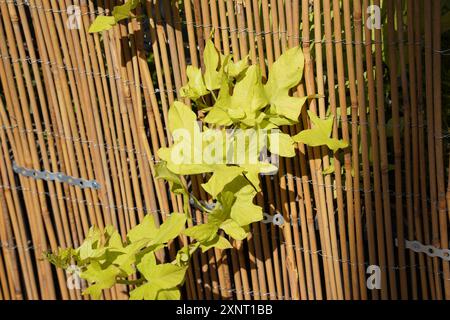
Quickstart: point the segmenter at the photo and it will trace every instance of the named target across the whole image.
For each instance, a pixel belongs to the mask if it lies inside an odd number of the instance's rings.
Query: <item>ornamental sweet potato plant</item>
[[[283,132],[282,127],[298,124],[302,108],[311,97],[292,96],[292,91],[302,80],[304,61],[303,53],[300,47],[291,48],[278,58],[269,71],[267,81],[263,81],[259,66],[249,64],[248,56],[239,61],[217,51],[212,41],[208,39],[203,54],[204,70],[189,65],[186,71],[188,82],[181,90],[181,96],[192,101],[191,108],[179,100],[169,108],[168,124],[173,141],[170,147],[165,147],[158,150],[159,163],[156,167],[155,179],[163,179],[169,183],[171,192],[182,196],[185,204],[184,212],[173,212],[158,228],[152,215],[148,215],[127,233],[125,242],[114,227],[108,226],[103,231],[93,226],[80,247],[60,249],[57,253],[47,253],[46,258],[58,267],[65,268],[74,263],[81,269],[81,276],[89,285],[84,292],[95,299],[100,298],[103,290],[118,284],[131,284],[130,299],[180,299],[180,292],[192,254],[199,249],[204,252],[212,248],[225,250],[232,247],[228,239],[242,240],[247,237],[250,224],[263,220],[263,209],[254,203],[255,196],[260,190],[260,175],[277,173],[276,157],[295,157],[297,142],[313,146],[328,146],[332,153],[347,146],[347,142],[332,138],[333,118],[321,119],[312,112],[308,112],[313,127],[292,136]],[[107,30],[119,21],[128,17],[140,1],[128,1],[123,5],[115,8],[112,17],[98,17],[91,27],[91,33]],[[162,263],[157,253],[183,234],[191,239],[191,243],[179,250],[174,261]],[[182,178],[202,174],[206,182],[201,186],[211,197],[208,205],[194,197]],[[207,222],[185,229],[192,202],[207,216]]]

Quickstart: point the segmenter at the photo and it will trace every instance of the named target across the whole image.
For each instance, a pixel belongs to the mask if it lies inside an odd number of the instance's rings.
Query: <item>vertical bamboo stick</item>
[[[434,123],[433,72],[433,56],[432,52],[433,48],[433,34],[432,25],[425,22],[425,59],[426,111],[426,116],[428,132],[427,137],[427,143],[429,174],[429,185],[431,204],[430,209],[430,213],[432,224],[432,234],[430,240],[432,246],[439,246],[440,242],[439,227],[437,207],[437,188],[436,181],[437,177],[436,164],[436,158],[434,133],[433,129],[436,124]],[[440,301],[443,297],[442,292],[442,285],[439,277],[434,277],[435,283],[436,298]],[[429,22],[432,17],[432,3],[425,1],[424,14],[424,20]],[[433,259],[433,273],[438,273],[440,268],[440,262],[438,258],[434,257]]]
[[[444,166],[442,118],[441,63],[441,0],[433,1],[433,6],[432,10],[433,16],[433,42],[432,46],[433,50],[433,75],[434,119],[434,131],[436,159],[437,196],[438,218],[440,230],[440,248],[448,249],[449,244],[448,231],[448,227],[447,208],[445,196],[445,178],[443,173],[445,172]],[[442,266],[444,279],[443,283],[444,291],[444,296],[446,300],[450,299],[450,275],[449,262],[444,260]]]
[[[356,248],[350,248],[351,251],[355,250],[357,259],[354,264],[357,268],[359,278],[359,282],[362,299],[364,299],[366,294],[366,290],[364,249],[362,230],[361,208],[360,187],[360,164],[358,148],[355,146],[359,146],[358,131],[358,100],[356,86],[354,55],[352,30],[351,25],[351,10],[349,1],[344,1],[343,7],[344,11],[344,20],[345,38],[347,58],[350,93],[352,134],[351,135],[353,170],[354,177],[353,182],[354,202],[355,200],[354,212],[349,212],[349,231],[350,239],[355,239]],[[351,247],[353,241],[349,241]]]
[[[408,0],[407,6],[408,18],[407,22],[408,30],[408,53],[409,79],[411,110],[411,116],[412,156],[412,181],[413,187],[412,194],[414,226],[415,228],[414,232],[412,236],[416,236],[419,242],[423,243],[424,239],[423,232],[423,227],[421,223],[420,202],[420,185],[419,162],[419,142],[418,111],[418,106],[417,87],[422,85],[416,81],[416,64],[414,34],[414,20],[415,10],[417,10],[417,5],[413,0]],[[422,299],[428,299],[428,283],[426,275],[424,254],[418,254],[419,262],[419,272],[420,272]],[[415,260],[415,255],[413,255],[410,260],[412,265]]]

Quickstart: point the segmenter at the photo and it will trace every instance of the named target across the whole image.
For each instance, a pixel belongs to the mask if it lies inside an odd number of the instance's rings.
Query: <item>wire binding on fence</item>
[[[218,285],[213,284],[213,285],[206,283],[201,279],[197,279],[197,284],[203,284],[204,287],[208,289],[216,289],[227,293],[238,294],[249,295],[253,297],[256,296],[269,296],[273,298],[281,299],[286,300],[291,300],[292,298],[283,294],[272,293],[268,292],[254,291],[255,290],[245,291],[244,289],[228,288]],[[409,266],[405,266],[407,269],[412,268],[423,269],[427,269],[427,267],[423,267],[416,265],[411,265]],[[442,276],[445,274],[442,272],[436,272],[432,271],[431,273],[437,275]],[[450,281],[450,279],[445,279],[444,277],[443,281]],[[368,263],[363,266],[370,265]],[[398,270],[398,268],[394,268],[394,270]],[[387,265],[385,269],[388,269]]]
[[[143,83],[138,83],[132,80],[124,80],[120,75],[114,74],[105,74],[98,72],[94,72],[83,70],[78,70],[78,68],[69,67],[68,65],[60,65],[56,62],[47,60],[38,59],[34,59],[28,56],[24,58],[13,59],[11,56],[5,55],[0,55],[0,60],[10,60],[12,64],[18,63],[39,64],[54,66],[58,67],[57,68],[65,70],[69,72],[76,72],[81,75],[104,78],[112,80],[122,80],[123,85],[129,85],[146,90],[150,89],[149,87],[142,84]],[[176,89],[170,90],[162,90],[158,88],[154,88],[152,92],[148,92],[151,94],[156,94],[172,92],[176,92]]]
[[[399,40],[388,43],[382,40],[378,41],[371,39],[367,41],[357,41],[353,40],[349,42],[345,39],[337,40],[336,39],[328,40],[324,38],[320,39],[305,39],[304,37],[296,36],[289,34],[287,30],[269,31],[265,30],[261,31],[252,30],[248,28],[232,28],[228,26],[225,27],[211,24],[199,24],[193,21],[183,21],[176,21],[187,26],[191,25],[195,28],[225,30],[231,33],[241,33],[252,34],[257,37],[259,36],[272,35],[286,35],[287,39],[292,38],[300,41],[305,44],[330,44],[359,45],[363,46],[379,44],[397,45],[401,44],[421,46],[425,48],[423,41],[411,43],[411,42],[405,39],[401,41]],[[13,4],[18,7],[25,6],[35,10],[51,13],[65,14],[69,14],[72,12],[68,9],[61,9],[45,8],[44,6],[32,5],[27,1],[20,2],[17,0],[0,0],[0,4]],[[95,11],[87,11],[77,15],[102,15],[109,12],[107,11],[93,10]],[[435,54],[450,55],[450,48],[437,50],[431,48]],[[166,23],[165,19],[154,21],[157,23]]]
[[[31,10],[44,11],[42,12],[53,13],[59,13],[70,14],[71,11],[68,9],[54,9],[52,8],[48,9],[41,5],[32,5],[29,1],[29,0],[22,1],[14,0],[0,0],[0,4],[12,4],[18,7],[27,7]],[[84,13],[79,13],[80,17],[82,15],[95,15],[103,13],[105,11],[96,10],[94,11],[88,11]]]
[[[18,129],[20,133],[32,133],[37,135],[50,136],[57,138],[63,139],[68,141],[77,143],[86,144],[90,147],[97,148],[103,148],[106,150],[111,150],[128,153],[133,153],[155,163],[159,163],[160,161],[156,159],[153,155],[151,159],[147,157],[146,153],[139,151],[135,149],[129,149],[125,147],[121,146],[113,146],[106,143],[100,144],[94,141],[88,140],[84,140],[79,137],[75,138],[75,137],[65,135],[50,131],[39,131],[36,129],[28,129],[20,127],[17,125],[13,125],[11,126],[0,126],[0,129],[5,130],[11,130]]]

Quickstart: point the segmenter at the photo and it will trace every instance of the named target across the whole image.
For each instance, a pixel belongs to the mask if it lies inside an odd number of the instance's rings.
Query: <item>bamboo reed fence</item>
[[[157,149],[170,143],[166,112],[175,99],[181,99],[179,90],[186,81],[186,65],[201,66],[205,41],[211,34],[217,49],[238,59],[248,54],[252,63],[260,65],[264,76],[276,58],[289,47],[301,45],[305,56],[305,74],[297,94],[320,94],[325,97],[312,101],[303,111],[300,122],[291,133],[309,127],[306,108],[322,116],[335,115],[333,136],[346,139],[352,146],[331,158],[325,149],[298,145],[298,156],[281,161],[278,175],[262,177],[263,191],[256,200],[269,215],[283,214],[284,226],[261,222],[253,225],[246,241],[233,243],[235,249],[194,255],[182,296],[187,299],[282,300],[299,299],[450,299],[450,260],[433,256],[433,252],[419,253],[405,246],[406,240],[443,249],[449,249],[450,178],[448,168],[448,134],[443,131],[442,118],[446,116],[441,97],[441,60],[448,52],[441,48],[440,1],[412,0],[190,0],[184,1],[148,0],[136,10],[136,17],[99,35],[86,32],[96,16],[110,14],[112,7],[121,3],[111,0],[0,0],[0,274],[0,299],[89,299],[67,285],[69,274],[42,259],[42,253],[81,243],[91,225],[115,225],[123,235],[147,214],[156,215],[161,223],[169,212],[183,210],[182,199],[170,193],[168,186],[153,177]],[[26,168],[54,172],[98,181],[102,187],[97,190],[15,174],[14,165]],[[378,266],[381,271],[381,289],[372,290],[367,284],[369,266]],[[104,292],[104,299],[126,299],[129,287],[118,285]],[[188,181],[194,193],[202,199],[208,200],[200,185],[202,177],[197,175]],[[375,28],[376,6],[381,7],[381,29]],[[166,257],[173,258],[178,244],[174,242]],[[196,224],[205,218],[193,209]]]

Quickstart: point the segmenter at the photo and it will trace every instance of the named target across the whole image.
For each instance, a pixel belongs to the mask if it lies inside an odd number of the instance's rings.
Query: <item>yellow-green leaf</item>
[[[232,246],[228,240],[221,236],[217,235],[216,236],[216,237],[211,240],[207,242],[202,243],[201,246],[202,252],[206,252],[208,250],[212,248],[215,248],[223,250],[232,248]]]
[[[252,203],[254,197],[244,197],[240,196],[242,197],[237,197],[236,201],[233,206],[230,215],[233,220],[236,221],[239,226],[246,226],[252,223],[257,222],[263,220],[262,208]]]
[[[168,117],[169,125],[169,129],[171,133],[178,129],[184,129],[191,133],[192,138],[194,130],[199,130],[197,122],[197,117],[195,113],[186,105],[181,102],[177,101],[169,108]]]
[[[229,114],[229,108],[231,101],[229,90],[229,85],[227,80],[223,78],[222,82],[218,97],[215,103],[206,116],[204,120],[207,123],[214,124],[222,126],[227,126],[233,123],[231,114]]]
[[[253,186],[244,176],[239,176],[226,186],[224,190],[232,193],[235,195],[236,199],[231,209],[230,216],[240,226],[246,226],[254,222],[260,221],[263,219],[262,208],[253,204],[253,200],[256,194],[256,191]]]
[[[173,193],[178,194],[186,194],[188,193],[184,186],[184,185],[181,180],[180,176],[170,171],[167,167],[167,163],[165,162],[161,162],[155,165],[155,178],[158,179],[163,179],[169,182],[170,188]]]
[[[297,121],[302,108],[308,97],[293,97],[289,95],[289,90],[297,85],[302,78],[304,65],[304,57],[301,48],[298,46],[288,50],[277,59],[269,71],[269,77],[267,82],[264,87],[264,90],[276,115],[281,116],[292,121]]]
[[[116,282],[116,277],[120,274],[120,269],[113,265],[109,265],[108,267],[104,268],[96,261],[92,261],[88,266],[85,271],[81,273],[80,277],[87,280],[91,284],[82,294],[90,294],[93,299],[100,299],[102,290],[111,288]]]
[[[158,291],[157,298],[155,299],[160,300],[180,300],[181,296],[180,291],[178,288],[173,288],[169,289],[163,289]]]
[[[233,180],[239,175],[243,173],[243,168],[237,166],[217,165],[214,172],[212,176],[207,183],[202,184],[203,189],[215,198],[216,198],[218,194],[222,191],[226,184],[227,184]]]
[[[245,114],[245,118],[240,121],[249,126],[254,126],[260,110],[267,106],[268,101],[263,88],[260,69],[257,65],[252,65],[247,70],[242,80],[237,82],[236,86],[234,88],[230,103],[230,109],[239,110],[243,110]]]
[[[231,237],[234,239],[239,240],[244,240],[247,236],[247,232],[241,227],[235,221],[231,219],[228,219],[221,224],[220,228]]]
[[[324,175],[331,174],[335,172],[335,169],[333,165],[330,165],[329,167],[322,171],[323,176]]]
[[[116,24],[116,19],[112,16],[97,16],[93,23],[91,25],[88,31],[90,33],[94,33],[109,30]]]
[[[149,280],[151,276],[150,271],[153,268],[157,265],[156,263],[156,259],[154,253],[155,252],[148,252],[142,257],[140,262],[137,265],[139,272],[143,275],[145,279]]]
[[[187,268],[178,266],[170,263],[160,264],[152,267],[148,272],[148,278],[146,278],[151,284],[161,289],[170,289],[175,287],[179,285],[184,281],[185,273]]]
[[[310,111],[307,112],[314,126],[312,129],[302,131],[292,138],[296,142],[300,142],[312,147],[327,145],[329,148],[335,152],[339,149],[345,149],[349,144],[345,141],[336,139],[331,137],[333,125],[333,117],[326,119],[321,119],[317,117],[317,115]]]
[[[293,157],[296,155],[295,151],[294,142],[290,135],[284,133],[278,130],[273,130],[268,136],[269,140],[269,144],[268,146],[271,153],[277,154],[283,157]]]
[[[219,65],[219,61],[220,57],[218,52],[213,43],[209,38],[206,42],[203,59],[204,57],[205,71],[204,78],[207,89],[211,91],[215,90],[220,88],[221,84],[221,76],[219,71],[217,71]]]
[[[241,60],[235,63],[230,59],[226,66],[225,67],[224,71],[228,74],[229,77],[233,78],[237,78],[247,70],[249,66],[248,63],[249,56],[248,55]]]
[[[206,223],[202,224],[191,227],[183,231],[184,234],[193,238],[201,243],[207,242],[211,240],[215,237],[219,227],[214,224]]]
[[[152,283],[146,283],[136,288],[130,292],[130,300],[156,300],[159,289],[151,284]]]
[[[102,235],[100,231],[97,227],[93,226],[90,229],[85,239],[81,245],[76,251],[76,253],[82,261],[85,260],[101,256],[104,252],[104,249],[100,247],[100,241]]]
[[[200,243],[199,242],[195,242],[181,248],[177,253],[175,261],[178,266],[187,266],[189,265],[189,261],[194,252],[197,250],[200,245]]]
[[[204,82],[202,73],[200,69],[192,66],[188,66],[186,70],[186,74],[188,79],[188,84],[180,89],[180,93],[182,97],[187,97],[193,100],[196,100],[205,95],[209,93],[206,87]]]
[[[161,244],[166,243],[171,240],[177,237],[185,227],[186,219],[185,214],[177,213],[172,213],[166,221],[162,224],[153,240],[153,244]]]
[[[135,9],[138,5],[139,4],[139,0],[127,0],[123,5],[119,5],[115,6],[112,12],[113,15],[116,21],[117,22],[129,18],[130,14],[131,14],[131,10]]]
[[[156,235],[158,233],[158,229],[155,225],[154,219],[153,215],[148,214],[144,217],[141,223],[140,223],[134,227],[127,233],[127,237],[130,242],[131,243],[144,239],[153,239]]]
[[[151,243],[151,239],[145,238],[131,243],[123,248],[115,250],[111,252],[111,256],[115,256],[113,263],[120,268],[121,271],[128,276],[135,272],[134,265],[136,261],[136,257],[138,253],[150,243]]]
[[[68,248],[64,249],[59,247],[56,253],[47,252],[49,253],[44,253],[44,258],[57,267],[65,269],[67,269],[71,263],[72,258],[77,256],[76,251],[72,248]]]

